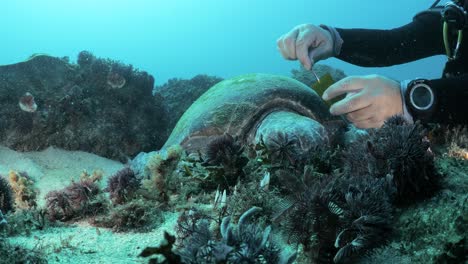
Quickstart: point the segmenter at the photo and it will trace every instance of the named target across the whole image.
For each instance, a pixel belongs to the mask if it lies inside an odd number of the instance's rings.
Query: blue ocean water
[[[120,60],[152,74],[158,85],[173,77],[188,78],[201,73],[220,76],[225,78],[245,73],[257,72],[287,74],[298,63],[283,60],[276,49],[276,39],[297,25],[302,23],[323,24],[345,28],[370,28],[389,29],[409,23],[416,13],[427,8],[432,4],[433,0],[402,0],[384,1],[362,0],[331,0],[325,1],[283,0],[120,0],[16,0],[0,2],[1,43],[0,64],[9,64],[24,60],[34,53],[44,53],[55,56],[69,56],[73,61],[80,50],[89,50],[97,56]],[[433,78],[439,77],[445,58],[438,56],[403,65],[385,68],[362,68],[333,59],[322,62],[343,69],[348,75],[363,74],[381,74],[397,79],[406,79],[418,77]]]

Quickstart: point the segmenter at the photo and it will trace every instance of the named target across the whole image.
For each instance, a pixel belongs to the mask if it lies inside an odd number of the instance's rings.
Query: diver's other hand
[[[310,70],[314,63],[320,60],[334,56],[334,40],[331,32],[321,27],[309,24],[303,24],[295,27],[290,31],[280,37],[277,41],[277,45],[280,52],[285,59],[294,60],[298,59],[306,69]]]
[[[329,100],[335,97],[343,94],[347,94],[345,98],[332,105],[330,109],[331,114],[336,115],[343,115],[358,128],[378,128],[382,126],[385,120],[395,115],[399,115],[403,113],[403,104],[400,89],[400,83],[385,77],[377,75],[370,75],[366,76],[352,76],[345,78],[329,87],[322,96],[324,100]]]

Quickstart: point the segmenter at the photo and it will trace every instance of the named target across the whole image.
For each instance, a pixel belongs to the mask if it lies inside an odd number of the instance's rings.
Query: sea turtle
[[[293,139],[297,142],[299,149],[306,153],[315,146],[328,143],[329,139],[325,124],[339,122],[329,114],[328,107],[314,90],[300,82],[288,77],[268,74],[248,74],[225,80],[217,84],[208,90],[191,105],[180,119],[162,149],[175,145],[180,145],[189,153],[199,151],[203,152],[209,142],[217,137],[226,134],[239,138],[243,143],[254,143],[262,139],[266,145],[277,144],[279,140]]]

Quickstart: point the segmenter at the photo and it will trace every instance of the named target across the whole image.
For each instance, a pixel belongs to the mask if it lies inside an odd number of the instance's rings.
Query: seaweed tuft
[[[127,167],[112,175],[108,180],[107,187],[106,189],[109,193],[111,201],[115,204],[122,204],[132,199],[135,195],[140,186],[140,181],[137,179],[133,170]]]

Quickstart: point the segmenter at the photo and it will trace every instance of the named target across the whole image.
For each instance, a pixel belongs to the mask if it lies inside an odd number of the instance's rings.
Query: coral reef
[[[9,182],[12,189],[14,195],[15,205],[16,209],[28,209],[36,207],[37,203],[36,201],[36,197],[39,191],[34,185],[34,180],[25,172],[18,172],[11,170],[9,173]]]
[[[205,75],[198,75],[189,80],[174,78],[169,80],[164,84],[160,86],[156,86],[154,90],[155,95],[161,96],[167,113],[171,113],[168,116],[167,132],[170,133],[179,119],[183,114],[191,105],[191,104],[210,88],[224,79],[218,77]]]
[[[11,65],[0,66],[0,100],[2,107],[0,111],[0,143],[13,149],[21,151],[35,151],[54,146],[69,150],[80,150],[94,153],[106,157],[124,161],[142,151],[149,151],[161,147],[167,137],[165,113],[162,98],[158,96],[152,96],[154,78],[147,73],[113,60],[97,58],[85,50],[78,55],[77,65],[70,63],[66,60],[45,55],[37,55],[26,61]],[[24,111],[18,105],[18,100],[20,104]]]

